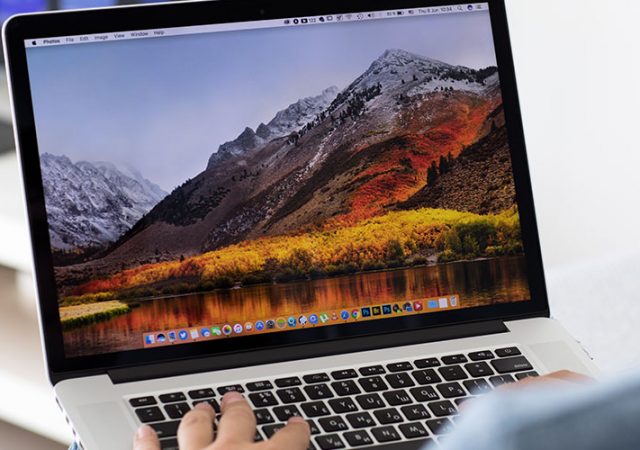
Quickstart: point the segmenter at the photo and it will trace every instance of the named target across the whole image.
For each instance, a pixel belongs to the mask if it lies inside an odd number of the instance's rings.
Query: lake
[[[505,257],[492,259],[462,262],[426,267],[416,267],[387,271],[362,273],[326,279],[257,286],[149,300],[128,314],[105,321],[64,332],[64,341],[68,357],[142,348],[142,337],[145,332],[229,323],[274,319],[278,317],[360,306],[407,301],[455,294],[459,295],[461,307],[472,307],[526,300],[530,298],[524,257]]]

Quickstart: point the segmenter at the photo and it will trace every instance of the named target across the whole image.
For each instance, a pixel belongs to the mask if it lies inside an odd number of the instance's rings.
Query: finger
[[[593,381],[592,378],[570,371],[564,370],[562,371],[555,372],[539,377],[529,377],[514,383],[505,384],[498,387],[497,390],[503,391],[508,390],[518,389],[524,386],[538,386],[551,385],[566,382],[566,383],[577,384]]]
[[[254,443],[256,428],[256,420],[252,409],[242,395],[236,392],[227,392],[222,399],[221,407],[222,415],[218,427],[218,433],[216,439],[216,448],[226,449],[238,444]]]
[[[550,378],[562,380],[575,383],[582,383],[589,382],[593,381],[593,378],[574,372],[566,370],[561,370],[563,371],[558,371],[547,375],[548,378]]]
[[[308,448],[310,439],[310,428],[307,422],[302,417],[292,417],[289,420],[287,425],[275,433],[269,440],[267,447],[275,449],[300,450],[305,450]]]
[[[183,418],[178,428],[177,435],[180,450],[200,450],[213,442],[213,422],[215,417],[215,413],[211,406],[205,402],[197,404],[194,409],[188,412]]]
[[[148,425],[144,425],[139,428],[134,436],[133,446],[133,450],[160,450],[160,443],[156,433],[154,429]]]

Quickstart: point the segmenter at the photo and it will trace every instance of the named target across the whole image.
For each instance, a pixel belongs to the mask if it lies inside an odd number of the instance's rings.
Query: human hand
[[[215,413],[211,406],[206,402],[200,403],[184,416],[178,429],[177,436],[180,450],[306,450],[309,444],[310,432],[309,425],[300,417],[294,417],[290,418],[287,425],[272,436],[269,440],[253,443],[256,430],[256,419],[250,406],[241,394],[234,392],[230,392],[224,395],[221,404],[222,415],[219,422],[216,435],[214,441],[213,424]],[[161,450],[160,442],[153,428],[147,425],[142,425],[134,436],[133,450]]]

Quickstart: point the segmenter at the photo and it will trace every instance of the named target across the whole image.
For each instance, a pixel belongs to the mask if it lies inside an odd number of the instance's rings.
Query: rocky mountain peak
[[[208,168],[211,168],[221,161],[231,157],[238,156],[269,141],[288,135],[302,128],[327,108],[339,93],[339,88],[334,85],[322,91],[319,95],[300,99],[277,113],[267,125],[261,123],[255,132],[248,126],[235,140],[222,144],[216,153],[212,154],[208,163]]]
[[[114,241],[168,194],[145,178],[135,169],[121,169],[110,163],[81,161],[74,164],[67,156],[44,153],[41,157],[41,164],[52,246],[59,251],[101,246]]]

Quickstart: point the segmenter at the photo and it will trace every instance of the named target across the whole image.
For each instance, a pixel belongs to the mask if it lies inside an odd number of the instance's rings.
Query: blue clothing
[[[470,402],[454,431],[443,439],[440,448],[444,450],[565,450],[569,449],[592,450],[627,450],[640,448],[640,379],[637,374],[614,382],[592,383],[576,385],[560,381],[547,385],[532,385],[488,395],[483,399]]]

